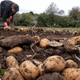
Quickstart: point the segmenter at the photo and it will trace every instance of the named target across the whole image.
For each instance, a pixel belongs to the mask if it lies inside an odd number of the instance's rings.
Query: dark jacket
[[[2,1],[1,4],[1,16],[3,20],[3,22],[6,22],[6,19],[9,18],[9,17],[14,15],[15,13],[12,12],[12,6],[13,2],[9,1]]]

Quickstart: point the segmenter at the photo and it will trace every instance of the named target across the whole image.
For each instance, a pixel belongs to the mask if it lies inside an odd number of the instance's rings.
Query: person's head
[[[19,11],[19,6],[17,4],[13,4],[12,7],[12,12],[14,13],[18,11]]]

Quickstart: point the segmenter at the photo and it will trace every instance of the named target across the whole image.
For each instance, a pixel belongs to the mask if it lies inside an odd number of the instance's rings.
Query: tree
[[[73,7],[72,10],[69,10],[69,16],[70,18],[78,21],[80,18],[80,8],[78,7]]]
[[[58,13],[59,16],[64,16],[64,10],[60,10]]]
[[[28,12],[33,15],[34,15],[33,11]]]
[[[52,3],[51,3],[48,8],[47,8],[45,12],[46,12],[47,15],[52,14],[54,15],[57,14],[58,10],[59,10],[56,6],[56,4]]]

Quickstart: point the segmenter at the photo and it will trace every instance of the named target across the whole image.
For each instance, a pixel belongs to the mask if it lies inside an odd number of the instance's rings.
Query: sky
[[[72,7],[76,6],[75,7],[79,6],[80,8],[80,1],[78,0],[10,0],[18,4],[19,6],[19,13],[26,13],[32,11],[35,13],[39,14],[45,12],[45,11],[52,2],[54,2],[54,5],[55,3],[58,9],[59,7],[59,10],[64,10],[66,16],[67,15],[68,15],[69,12],[68,11],[72,9]],[[2,1],[4,0],[0,0],[0,2]]]

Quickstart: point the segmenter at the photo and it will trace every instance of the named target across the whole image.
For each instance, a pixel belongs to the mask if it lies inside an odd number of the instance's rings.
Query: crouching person
[[[5,25],[5,27],[6,27],[10,26],[11,28],[14,27],[14,16],[17,11],[19,11],[19,6],[11,1],[2,1],[0,5],[0,14],[2,18]]]

